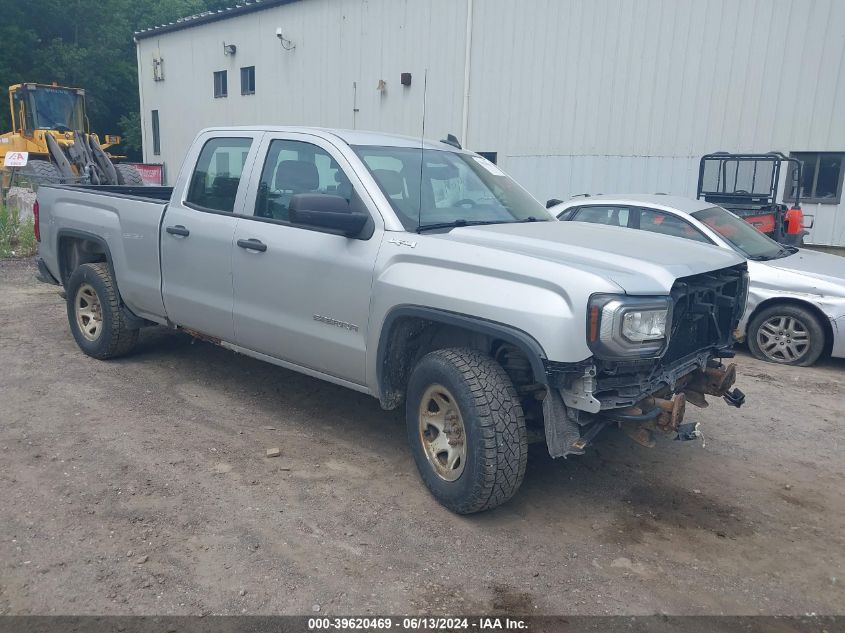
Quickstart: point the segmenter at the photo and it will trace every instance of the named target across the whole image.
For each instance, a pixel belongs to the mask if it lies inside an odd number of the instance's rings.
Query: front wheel
[[[79,266],[72,274],[66,285],[67,314],[71,331],[78,345],[85,354],[101,360],[117,357],[126,354],[135,346],[138,336],[138,329],[129,327],[121,307],[116,285],[107,263],[87,263]]]
[[[424,482],[433,495],[442,505],[459,514],[467,514],[493,508],[509,500],[519,488],[524,476],[527,460],[527,439],[523,412],[515,388],[503,368],[488,355],[469,349],[446,349],[432,352],[421,359],[412,372],[407,390],[406,411],[407,432],[417,467]]]
[[[752,354],[759,359],[771,362],[800,366],[809,366],[815,363],[821,355],[825,346],[825,336],[824,331],[816,316],[807,309],[797,305],[781,304],[765,308],[755,315],[749,324],[747,335],[748,345]]]

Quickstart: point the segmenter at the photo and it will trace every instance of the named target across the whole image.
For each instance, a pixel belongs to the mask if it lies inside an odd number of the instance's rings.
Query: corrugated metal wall
[[[845,151],[845,0],[473,0],[467,146],[479,151],[497,151],[501,165],[541,199],[587,192],[655,192],[694,194],[699,156],[710,151]],[[172,174],[196,130],[207,125],[246,123],[309,124],[372,129],[416,135],[421,129],[423,72],[428,67],[427,136],[440,139],[448,132],[459,133],[462,125],[467,0],[303,0],[285,6],[139,41],[139,57],[146,140],[149,151],[149,110],[160,109],[162,122],[162,151]],[[810,242],[845,245],[845,205],[804,205],[816,218]],[[240,96],[238,68],[256,65],[257,95]],[[229,68],[229,98],[212,99],[212,71]],[[165,58],[166,81],[153,83],[151,61],[156,50]],[[282,51],[274,33],[279,26],[296,45],[296,51]],[[223,40],[239,46],[235,57],[223,57]],[[413,86],[399,86],[399,73],[413,72]],[[353,119],[352,82],[357,82],[357,113]],[[375,90],[379,79],[388,82],[385,94]]]
[[[504,148],[503,166],[541,199],[584,193],[661,192],[694,195],[700,155],[714,151],[845,151],[845,0],[826,0],[478,0],[474,12],[469,140],[489,151]],[[845,205],[804,205],[816,222],[808,241],[845,245]]]
[[[162,158],[172,180],[195,133],[206,126],[243,124],[306,125],[383,130],[418,135],[421,131],[425,69],[429,71],[427,124],[433,136],[460,128],[464,60],[465,4],[451,0],[305,0],[138,41],[138,49],[146,161],[156,161],[152,153],[150,111],[159,109]],[[256,67],[256,95],[241,96],[240,90],[240,67]],[[213,98],[213,72],[228,70],[228,98]],[[164,81],[154,82],[152,60],[157,56],[164,59]],[[277,27],[295,44],[295,50],[285,51],[276,35]],[[412,72],[412,86],[400,86],[400,73]],[[224,55],[223,42],[236,45],[236,55]],[[379,79],[386,80],[386,91],[377,91]]]

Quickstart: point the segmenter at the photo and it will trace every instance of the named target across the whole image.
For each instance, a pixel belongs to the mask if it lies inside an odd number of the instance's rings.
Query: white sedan
[[[780,245],[728,211],[705,201],[656,194],[652,195],[600,195],[575,198],[552,207],[550,211],[561,220],[604,224],[666,234],[689,240],[708,243],[736,251],[748,259],[750,285],[747,307],[736,333],[738,341],[746,340],[753,355],[767,361],[804,366],[812,365],[824,354],[845,358],[845,257]]]

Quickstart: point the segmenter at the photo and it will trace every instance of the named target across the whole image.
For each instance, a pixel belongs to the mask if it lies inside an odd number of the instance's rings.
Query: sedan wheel
[[[816,362],[824,351],[826,343],[825,330],[816,315],[810,309],[794,304],[775,304],[761,310],[753,316],[747,328],[749,349],[755,357],[765,361],[791,365],[808,366]]]
[[[797,318],[786,316],[776,316],[769,319],[762,324],[757,333],[757,343],[765,356],[775,362],[790,363],[798,362],[802,357],[806,355],[810,347],[810,336],[806,325]]]

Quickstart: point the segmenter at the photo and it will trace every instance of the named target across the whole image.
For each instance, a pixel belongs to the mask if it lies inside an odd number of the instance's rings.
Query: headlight
[[[638,297],[623,295],[595,294],[590,299],[587,318],[587,333],[588,345],[598,358],[609,359],[647,358],[660,356],[664,352],[668,342],[671,323],[672,303],[670,297]]]
[[[638,310],[625,312],[622,319],[622,334],[628,341],[636,343],[661,339],[665,338],[668,309],[658,310]]]

